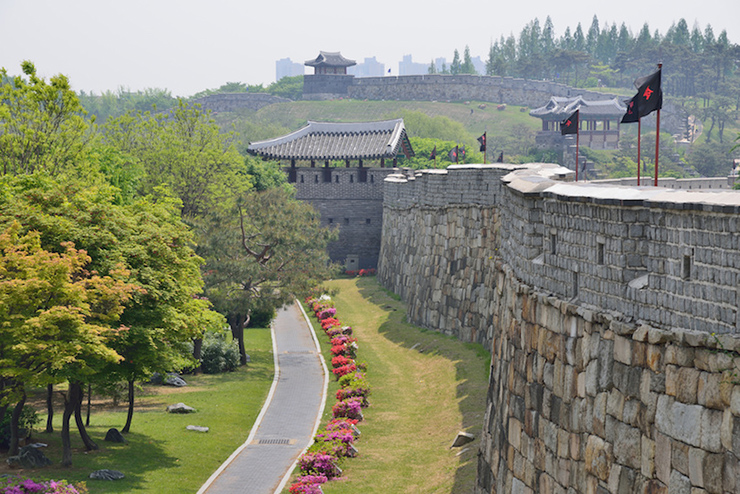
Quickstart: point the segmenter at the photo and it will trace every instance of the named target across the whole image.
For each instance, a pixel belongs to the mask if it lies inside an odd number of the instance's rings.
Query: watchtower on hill
[[[314,75],[304,75],[304,99],[311,99],[315,100],[328,99],[333,99],[339,95],[348,95],[348,89],[353,83],[354,76],[347,74],[347,68],[356,65],[356,61],[344,58],[340,52],[327,52],[321,51],[319,55],[314,59],[306,61],[305,65],[314,68]]]
[[[410,157],[414,155],[402,119],[357,123],[334,123],[309,121],[306,126],[293,133],[273,139],[251,143],[248,152],[264,159],[282,161],[290,183],[295,185],[297,198],[310,203],[319,211],[322,225],[339,228],[339,239],[327,247],[332,261],[341,263],[349,270],[376,268],[380,251],[383,207],[383,181],[387,175],[396,172],[397,159],[399,155]]]

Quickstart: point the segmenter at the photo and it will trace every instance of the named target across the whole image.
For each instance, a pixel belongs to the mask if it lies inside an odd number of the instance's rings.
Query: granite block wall
[[[345,265],[350,269],[365,269],[376,268],[380,249],[383,214],[383,182],[385,177],[397,171],[392,168],[350,168],[298,167],[294,168],[286,167],[285,172],[295,177],[296,198],[308,202],[316,208],[320,215],[322,225],[338,229],[339,239],[328,246],[328,252],[332,261]],[[361,173],[365,181],[361,182]]]
[[[409,321],[468,340],[482,343],[492,351],[491,377],[480,449],[476,492],[609,493],[635,492],[740,493],[740,293],[740,192],[690,192],[657,188],[646,189],[567,182],[572,177],[553,166],[462,165],[443,171],[391,175],[386,179],[379,280],[407,301]]]

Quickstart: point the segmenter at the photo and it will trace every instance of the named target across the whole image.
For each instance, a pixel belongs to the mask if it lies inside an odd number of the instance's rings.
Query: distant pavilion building
[[[359,123],[334,123],[309,121],[306,126],[290,134],[273,139],[250,143],[248,153],[270,160],[284,162],[289,182],[295,184],[297,198],[310,203],[319,211],[322,224],[339,228],[339,240],[329,246],[329,254],[332,260],[344,264],[347,270],[376,268],[380,249],[383,203],[383,179],[394,171],[399,156],[413,157],[414,153],[402,119]],[[339,162],[345,166],[330,166]]]
[[[320,51],[320,54],[314,59],[306,61],[304,65],[314,68],[316,75],[346,75],[348,67],[356,65],[356,61],[347,59],[342,56],[340,52],[330,52]]]
[[[354,76],[347,73],[347,68],[356,65],[356,61],[348,59],[342,56],[340,52],[329,52],[321,51],[319,55],[314,59],[306,61],[304,65],[314,68],[314,75],[304,75],[303,99],[314,100],[334,99],[339,95],[347,95],[349,86],[353,83]]]
[[[619,129],[621,119],[627,108],[616,98],[604,100],[587,101],[581,95],[574,97],[551,97],[550,101],[544,106],[530,111],[530,115],[542,119],[542,130],[536,135],[536,144],[542,147],[561,147],[566,141],[560,133],[560,123],[580,108],[579,117],[581,127],[579,133],[580,145],[589,147],[593,149],[619,149]]]

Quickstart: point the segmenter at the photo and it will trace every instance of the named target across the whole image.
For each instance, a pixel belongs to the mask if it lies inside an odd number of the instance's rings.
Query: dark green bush
[[[201,368],[204,373],[209,374],[215,374],[234,371],[239,366],[239,354],[236,342],[227,337],[227,333],[219,333],[207,332],[204,337],[201,356]]]

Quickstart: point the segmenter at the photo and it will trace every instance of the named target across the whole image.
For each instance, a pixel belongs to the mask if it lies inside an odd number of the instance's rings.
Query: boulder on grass
[[[40,468],[53,464],[38,448],[31,446],[23,446],[20,450],[18,455],[10,457],[6,460],[9,466],[13,467],[28,468]]]
[[[178,413],[182,414],[191,413],[195,413],[196,409],[193,408],[182,403],[178,403],[173,405],[169,405],[167,408],[167,413]]]
[[[107,469],[103,469],[92,472],[89,477],[90,479],[99,480],[106,480],[110,481],[115,480],[119,480],[124,478],[124,474],[120,471]]]
[[[185,429],[198,432],[209,432],[209,428],[204,426],[187,425]]]
[[[115,428],[112,428],[107,431],[104,441],[118,443],[126,443],[126,440],[119,430]]]
[[[165,379],[164,384],[177,387],[182,387],[187,386],[187,382],[181,377],[175,373],[168,373]]]

